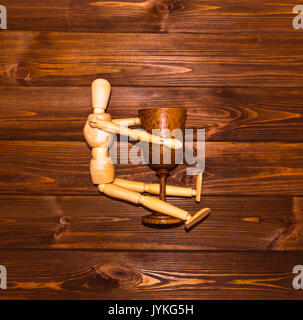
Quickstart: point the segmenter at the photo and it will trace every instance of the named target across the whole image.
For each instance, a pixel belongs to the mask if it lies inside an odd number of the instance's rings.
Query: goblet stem
[[[166,182],[168,174],[168,171],[164,170],[161,170],[157,173],[159,174],[160,184],[160,199],[164,201],[166,201]]]

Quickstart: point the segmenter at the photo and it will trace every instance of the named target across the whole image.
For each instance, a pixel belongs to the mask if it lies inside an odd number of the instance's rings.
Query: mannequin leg
[[[159,195],[160,191],[160,185],[158,184],[149,184],[142,182],[116,178],[113,182],[115,184],[126,189],[142,193],[145,192],[156,195]],[[178,186],[166,185],[166,195],[169,196],[190,197],[195,196],[200,192],[191,188],[179,187]],[[199,184],[197,184],[197,188],[199,188]]]
[[[185,227],[188,228],[202,219],[210,212],[211,209],[205,208],[197,212],[193,217],[186,211],[156,198],[149,196],[144,196],[138,192],[132,191],[117,185],[113,183],[107,184],[100,184],[98,187],[99,191],[109,196],[119,199],[131,202],[131,203],[140,204],[148,208],[167,215],[172,216],[185,221]]]

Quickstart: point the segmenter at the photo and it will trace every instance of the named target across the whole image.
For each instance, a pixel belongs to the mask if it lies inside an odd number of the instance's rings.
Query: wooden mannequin
[[[186,211],[153,197],[140,194],[146,192],[153,194],[159,195],[160,189],[159,184],[147,184],[143,182],[139,182],[116,178],[114,165],[109,156],[109,148],[113,141],[113,134],[121,134],[126,135],[140,141],[145,141],[165,146],[176,149],[182,148],[183,144],[179,140],[173,139],[165,139],[134,129],[129,129],[128,126],[140,125],[140,118],[112,119],[109,113],[105,113],[110,95],[111,87],[110,83],[104,79],[97,79],[92,84],[92,92],[93,114],[89,115],[84,128],[84,135],[88,144],[92,149],[92,158],[90,164],[90,170],[93,183],[98,185],[99,191],[109,196],[142,205],[148,208],[156,211],[185,221],[185,228],[189,228],[193,225],[207,216],[210,212],[209,208],[200,209],[193,217]],[[167,185],[165,193],[169,196],[176,196],[189,197],[196,196],[196,201],[200,202],[202,178],[202,172],[197,177],[196,190],[189,188],[179,187]]]

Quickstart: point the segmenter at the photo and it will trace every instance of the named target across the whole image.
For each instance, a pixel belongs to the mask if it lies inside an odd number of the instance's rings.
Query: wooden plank
[[[303,88],[276,88],[258,87],[236,88],[202,88],[128,87],[113,87],[108,111],[113,118],[134,117],[138,115],[138,109],[157,105],[159,107],[174,106],[187,108],[187,128],[206,128],[206,140],[230,141],[303,141]],[[91,103],[91,87],[42,87],[36,88],[28,87],[0,87],[0,114],[1,118],[0,127],[0,139],[11,139],[18,140],[22,139],[39,140],[83,140],[82,130],[88,114],[92,112]]]
[[[303,173],[302,166],[303,150],[302,143],[260,143],[206,142],[206,167],[204,177],[203,191],[205,195],[248,195],[259,194],[302,195],[303,189]],[[0,173],[0,193],[11,194],[67,194],[98,195],[97,188],[91,183],[89,171],[89,164],[91,156],[91,151],[84,142],[9,141],[2,141],[0,147],[0,159],[2,166]],[[152,170],[145,164],[134,165],[130,163],[117,165],[117,176],[126,179],[153,182],[159,181]],[[172,173],[167,182],[177,185],[194,186],[196,176],[186,174],[187,165],[179,165]],[[127,151],[122,148],[122,160],[126,161]]]
[[[20,249],[95,249],[118,250],[218,250],[303,250],[303,198],[273,197],[203,197],[201,204],[195,203],[193,199],[169,198],[168,202],[193,213],[204,207],[210,207],[213,211],[208,218],[189,232],[185,231],[183,226],[167,229],[153,229],[142,225],[141,217],[150,213],[140,206],[136,206],[100,195],[101,196],[0,196],[0,248],[5,249],[11,248]]]
[[[206,252],[125,252],[65,251],[23,250],[12,251],[0,250],[0,262],[6,266],[9,275],[8,282],[8,289],[1,292],[0,299],[14,298],[25,299],[157,299],[303,299],[303,291],[293,289],[292,282],[295,276],[292,272],[294,266],[302,263],[302,252]]]
[[[217,0],[213,1],[207,0],[176,1],[168,0],[151,0],[147,1],[139,0],[102,1],[80,0],[75,1],[63,0],[44,0],[42,5],[39,0],[29,0],[25,2],[21,0],[1,0],[8,10],[8,29],[29,30],[28,20],[32,30],[65,31],[108,32],[200,32],[204,33],[233,32],[273,32],[280,33],[293,31],[292,21],[295,16],[292,12],[293,7],[299,3],[295,1],[276,0],[274,3],[257,0],[253,2],[246,0],[239,1],[233,0]]]
[[[31,32],[5,31],[0,34],[1,47],[0,52],[0,85],[53,86],[88,86],[94,78],[102,77],[106,78],[115,86],[219,86],[239,86],[244,87],[267,86],[302,86],[303,74],[302,53],[302,38],[300,33],[288,34],[280,34],[276,36],[259,34],[249,35],[227,35],[217,34],[211,35],[189,34],[132,34],[128,35],[118,34]]]

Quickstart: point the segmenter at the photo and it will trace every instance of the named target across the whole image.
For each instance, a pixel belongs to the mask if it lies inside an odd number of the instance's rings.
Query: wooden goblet
[[[149,108],[145,109],[139,109],[139,115],[142,128],[149,133],[159,136],[162,138],[181,138],[183,143],[186,118],[186,109],[182,108]],[[176,167],[182,157],[183,149],[176,150],[174,149],[170,149],[164,146],[157,146],[151,143],[146,143],[143,148],[144,157],[148,162],[151,169],[155,171],[159,177],[160,181],[160,199],[166,202],[166,180],[169,173],[171,171]],[[182,220],[169,216],[158,213],[154,213],[142,218],[143,223],[151,225],[170,225],[182,223]]]

